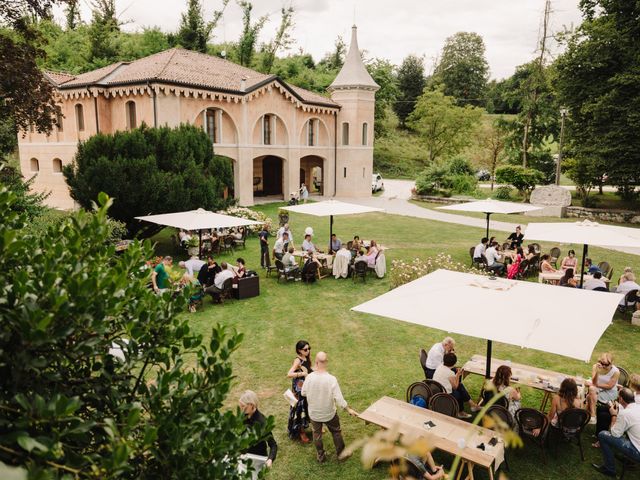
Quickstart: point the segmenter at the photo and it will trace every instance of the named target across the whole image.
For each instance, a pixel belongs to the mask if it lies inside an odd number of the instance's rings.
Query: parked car
[[[476,178],[480,181],[487,181],[491,179],[490,171],[482,169],[476,172]]]
[[[372,174],[372,193],[376,193],[375,192],[384,190],[384,185],[383,180],[380,174],[379,173],[376,173]]]

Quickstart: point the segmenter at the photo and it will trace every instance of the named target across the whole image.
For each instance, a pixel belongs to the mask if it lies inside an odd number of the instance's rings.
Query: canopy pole
[[[486,365],[485,378],[490,380],[491,376],[491,368],[492,346],[492,341],[487,339]]]
[[[584,244],[583,248],[582,261],[581,267],[580,282],[580,288],[583,288],[584,271],[585,267],[586,260],[588,253],[588,245]]]
[[[198,230],[199,238],[199,258],[202,258],[202,229]]]
[[[333,215],[330,215],[330,231],[329,246],[329,250],[333,249],[332,248],[332,244],[333,226]]]
[[[486,237],[489,238],[489,231],[490,217],[491,213],[490,212],[486,212],[486,223],[487,221],[486,228]]]

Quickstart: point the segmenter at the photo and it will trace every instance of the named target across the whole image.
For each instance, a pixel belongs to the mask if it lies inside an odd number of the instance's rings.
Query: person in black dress
[[[266,424],[266,418],[258,409],[258,398],[256,393],[250,390],[246,390],[241,396],[239,400],[239,406],[245,417],[245,425],[250,426],[257,424],[263,425]],[[245,453],[248,453],[261,456],[266,457],[265,467],[270,468],[277,455],[277,444],[272,434],[270,432],[267,437],[249,448]]]
[[[508,238],[507,239],[510,243],[510,249],[514,251],[517,247],[521,247],[523,242],[524,236],[521,231],[521,227],[517,226],[515,232],[510,234]]]
[[[309,443],[310,441],[305,431],[309,426],[310,422],[306,397],[302,396],[301,392],[304,381],[308,374],[312,372],[310,349],[309,341],[301,340],[296,343],[295,349],[296,351],[296,356],[290,369],[287,374],[287,377],[292,379],[292,383],[291,390],[298,400],[297,404],[290,409],[288,425],[288,431],[290,439],[299,439],[303,443]]]

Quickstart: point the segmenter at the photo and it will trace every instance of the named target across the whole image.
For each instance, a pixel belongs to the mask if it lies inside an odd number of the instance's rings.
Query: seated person
[[[418,457],[414,455],[407,455],[406,461],[409,465],[409,473],[413,478],[431,480],[438,480],[443,478],[447,478],[442,465],[436,466],[433,458],[430,452],[427,452],[424,459]],[[419,474],[419,478],[415,476]]]
[[[587,398],[587,405],[591,418],[591,424],[596,424],[596,434],[609,428],[610,418],[608,411],[608,403],[616,400],[618,392],[617,388],[620,371],[612,362],[613,358],[609,352],[605,352],[600,355],[597,363],[593,365],[591,381],[586,383],[589,387],[589,392]],[[597,449],[599,445],[597,441],[594,445]]]
[[[355,235],[352,242],[351,249],[352,254],[355,258],[356,253],[360,251],[362,247],[362,244],[358,235]]]
[[[314,244],[313,244],[311,240],[312,236],[311,234],[305,234],[304,240],[302,244],[302,249],[305,253],[310,251],[314,253],[317,251],[317,250]]]
[[[482,257],[485,253],[487,246],[488,242],[488,238],[484,237],[483,237],[478,245],[476,245],[474,249],[473,258],[474,262],[480,262],[482,261]]]
[[[497,392],[504,392],[504,396],[508,402],[508,410],[514,417],[516,411],[521,408],[521,393],[518,387],[512,387],[510,384],[512,373],[511,367],[502,364],[496,371],[494,378],[492,379],[492,383]]]
[[[371,240],[370,245],[367,250],[367,253],[363,257],[367,260],[368,266],[373,267],[374,267],[379,250],[375,241],[376,240]]]
[[[464,370],[460,367],[455,373],[453,369],[457,361],[457,356],[453,353],[446,353],[443,357],[443,364],[438,366],[434,372],[433,379],[443,385],[447,393],[452,394],[458,402],[459,408],[458,417],[465,419],[472,416],[464,411],[464,404],[468,402],[473,410],[477,410],[478,406],[471,398],[462,382],[462,377]]]
[[[181,277],[179,284],[180,289],[190,286],[192,289],[188,305],[189,310],[191,313],[195,313],[197,304],[201,302],[204,296],[204,292],[201,285],[199,281],[192,276],[186,273]]]
[[[572,408],[583,408],[583,402],[578,396],[578,388],[574,378],[565,378],[561,384],[558,393],[553,396],[550,409],[547,415],[548,420],[552,426],[556,427],[558,422],[558,417],[564,410]],[[534,436],[539,435],[541,429],[534,429],[533,432]]]
[[[557,270],[551,265],[550,261],[550,257],[548,254],[544,254],[541,258],[540,271],[543,273],[555,273]]]
[[[577,259],[574,250],[569,250],[568,255],[568,256],[563,259],[561,265],[561,269],[565,271],[570,268],[574,270],[575,272],[577,265]]]
[[[602,273],[601,269],[596,265],[593,265],[592,260],[591,258],[586,258],[585,261],[585,272],[592,275],[598,272]]]
[[[228,264],[226,262],[222,262],[220,266],[221,270],[216,276],[215,274],[214,284],[207,287],[204,291],[208,294],[214,295],[219,295],[223,290],[225,281],[229,279],[234,279],[235,274],[232,270],[228,268]]]
[[[231,234],[234,239],[237,240],[242,240],[244,236],[244,227],[238,227],[238,228],[234,230]]]
[[[191,238],[191,236],[185,231],[181,229],[178,234],[180,243],[184,247]]]
[[[207,256],[207,263],[201,267],[197,278],[201,285],[206,288],[214,284],[215,278],[217,274],[221,271],[221,267],[217,263],[212,256]]]
[[[573,268],[567,268],[562,278],[560,279],[559,284],[561,286],[571,287],[576,288],[577,286],[577,282],[574,277],[574,272]]]
[[[521,232],[521,227],[517,226],[515,232],[510,234],[507,240],[510,244],[509,248],[513,250],[517,248],[517,247],[521,247],[523,242],[524,236]]]
[[[294,247],[289,247],[289,250],[283,255],[282,261],[284,265],[285,273],[290,274],[294,274],[294,275],[299,273],[299,267],[296,259],[294,255],[293,256],[294,251]]]
[[[281,237],[277,238],[274,244],[273,251],[273,256],[275,259],[282,260],[284,254],[287,250],[289,242],[288,233],[284,232]]]
[[[526,259],[529,260],[536,256],[536,251],[534,246],[533,245],[529,245],[527,248],[527,252],[525,256]]]
[[[593,290],[596,288],[604,288],[608,290],[607,284],[602,280],[602,274],[599,270],[593,273],[593,278],[588,280],[584,282],[583,289],[588,290]]]
[[[500,247],[496,241],[490,244],[490,247],[486,249],[485,255],[487,262],[487,267],[492,271],[499,275],[504,274],[505,268],[505,264],[499,260],[501,260],[501,256],[499,252]]]
[[[616,289],[616,293],[620,293],[626,295],[629,291],[634,290],[640,290],[640,286],[636,282],[635,275],[631,272],[626,272],[621,278],[621,282]],[[620,300],[620,306],[625,307],[625,300],[624,298]],[[631,305],[631,303],[628,304]]]
[[[427,379],[433,379],[433,376],[437,367],[443,364],[443,359],[445,354],[455,352],[455,340],[451,337],[445,337],[442,341],[434,344],[428,351],[426,362],[425,361],[426,375]]]
[[[624,282],[625,274],[629,273],[633,273],[633,272],[631,267],[625,267],[623,271],[623,273],[620,277],[618,281],[618,285]]]
[[[315,282],[316,278],[316,275],[308,275],[313,269],[317,272],[321,265],[315,256],[313,252],[309,251],[301,272],[302,276],[304,282],[309,282],[307,283]]]
[[[245,260],[242,258],[238,258],[236,262],[235,276],[234,277],[233,283],[237,285],[240,278],[242,278],[246,275]]]
[[[507,278],[512,279],[516,279],[520,270],[521,264],[524,257],[524,253],[521,247],[516,247],[516,253],[514,257],[512,256],[513,261],[511,265],[508,266],[507,271]]]
[[[338,239],[336,234],[332,234],[328,252],[329,254],[333,254],[340,250],[342,243],[340,239]]]

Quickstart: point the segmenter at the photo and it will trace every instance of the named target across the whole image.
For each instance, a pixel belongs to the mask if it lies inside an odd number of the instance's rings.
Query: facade
[[[185,123],[201,126],[211,138],[215,154],[229,157],[233,164],[235,196],[241,205],[253,205],[256,196],[272,196],[286,199],[304,182],[311,192],[350,197],[371,195],[375,92],[378,88],[362,64],[354,25],[350,48],[343,67],[329,89],[329,98],[289,85],[277,77],[263,74],[222,59],[182,49],[172,49],[131,62],[122,62],[76,76],[47,72],[47,76],[55,86],[62,111],[57,127],[48,135],[30,131],[19,133],[19,152],[22,171],[25,178],[37,173],[34,190],[52,192],[47,202],[55,208],[70,209],[75,206],[61,172],[63,166],[72,163],[78,143],[97,133],[109,133],[138,127],[143,122],[150,126],[175,126]]]

